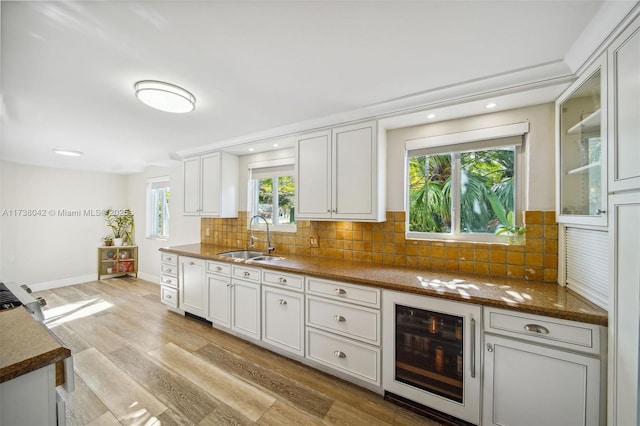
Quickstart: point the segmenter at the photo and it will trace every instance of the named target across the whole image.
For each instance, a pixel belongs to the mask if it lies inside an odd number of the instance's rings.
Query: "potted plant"
[[[107,209],[104,213],[106,224],[113,231],[113,244],[116,246],[122,246],[125,242],[128,244],[133,244],[134,228],[134,216],[130,209],[126,209],[123,211],[115,211],[111,209]]]
[[[113,244],[113,236],[111,235],[107,235],[103,237],[103,241],[105,246],[112,246]]]

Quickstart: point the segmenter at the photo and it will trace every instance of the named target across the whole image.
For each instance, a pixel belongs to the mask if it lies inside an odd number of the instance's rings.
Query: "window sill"
[[[443,234],[431,233],[409,232],[404,236],[408,240],[418,240],[444,242],[464,242],[468,243],[514,245],[509,243],[509,236],[486,234]]]

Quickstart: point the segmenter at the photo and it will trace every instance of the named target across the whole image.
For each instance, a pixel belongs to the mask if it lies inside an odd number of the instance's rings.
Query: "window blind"
[[[567,227],[565,235],[566,286],[604,309],[608,309],[608,233],[604,231],[599,231]]]
[[[294,162],[294,158],[285,158],[281,159],[252,163],[248,165],[251,179],[262,179],[277,176],[286,176],[293,175],[295,171]]]
[[[410,156],[430,155],[442,153],[446,153],[476,151],[509,146],[521,147],[522,143],[522,136],[528,132],[529,128],[529,122],[522,122],[508,125],[435,136],[405,141],[405,147]]]

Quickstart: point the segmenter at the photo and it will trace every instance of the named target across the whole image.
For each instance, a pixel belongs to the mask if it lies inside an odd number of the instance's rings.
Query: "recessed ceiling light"
[[[53,151],[57,154],[67,156],[81,156],[84,154],[83,153],[79,151],[63,149],[59,148],[54,148]]]
[[[276,143],[275,144],[274,142],[273,147],[277,147],[280,145]]]
[[[249,148],[248,150],[251,152],[255,151],[254,150],[254,148]]]
[[[153,108],[167,112],[178,113],[185,113],[195,110],[196,97],[188,91],[178,86],[160,81],[148,80],[136,82],[134,86],[136,97],[145,104]]]
[[[485,105],[485,108],[490,109],[497,107],[497,103],[494,103],[492,102]]]
[[[432,113],[428,115],[427,116],[428,119],[432,119],[436,117],[436,115]]]

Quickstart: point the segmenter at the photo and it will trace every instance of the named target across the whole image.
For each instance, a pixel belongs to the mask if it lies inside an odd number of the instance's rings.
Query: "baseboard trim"
[[[78,284],[89,282],[97,280],[97,273],[95,274],[91,274],[67,278],[56,280],[37,283],[32,284],[28,284],[30,288],[34,291],[40,291],[73,285]],[[19,285],[23,283],[18,282]]]

